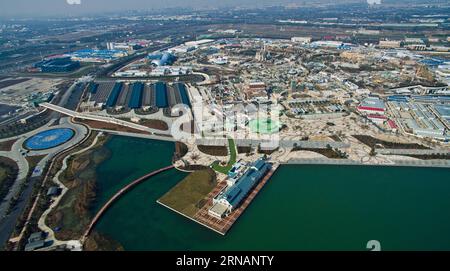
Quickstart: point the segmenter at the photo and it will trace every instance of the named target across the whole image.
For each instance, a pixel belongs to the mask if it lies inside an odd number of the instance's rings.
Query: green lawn
[[[230,154],[230,158],[226,166],[222,166],[221,167],[220,162],[217,161],[212,164],[212,167],[215,171],[220,172],[224,174],[227,174],[228,172],[236,162],[237,156],[237,152],[234,140],[232,139],[228,139],[228,143]]]
[[[216,184],[216,175],[214,171],[210,169],[196,171],[190,174],[159,199],[159,202],[176,210],[192,218],[198,210],[202,207],[205,202],[205,198],[212,190]]]

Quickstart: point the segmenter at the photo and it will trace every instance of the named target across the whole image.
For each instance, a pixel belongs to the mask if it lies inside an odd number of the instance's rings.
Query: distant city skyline
[[[180,0],[167,0],[163,1],[151,0],[59,0],[2,0],[2,8],[0,11],[0,17],[17,17],[31,16],[35,17],[42,16],[67,16],[80,15],[92,13],[125,11],[141,9],[144,10],[159,10],[165,8],[184,8],[207,9],[226,7],[260,7],[270,5],[293,5],[317,3],[347,3],[352,2],[369,3],[378,3],[382,0],[286,0],[192,0],[188,1]],[[403,1],[405,0],[389,0],[389,2]]]
[[[215,0],[192,0],[188,1],[180,0],[168,0],[164,1],[148,0],[71,0],[3,0],[2,8],[0,11],[0,16],[31,15],[35,16],[44,15],[77,15],[89,13],[108,12],[132,10],[140,9],[145,10],[156,10],[166,8],[174,8],[178,7],[189,8],[208,8],[232,6],[245,5],[254,5],[254,6],[271,4],[300,3],[305,2],[305,0]]]

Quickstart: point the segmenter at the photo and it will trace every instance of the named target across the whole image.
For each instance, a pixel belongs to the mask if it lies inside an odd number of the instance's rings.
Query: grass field
[[[281,122],[270,119],[254,119],[249,122],[249,126],[251,130],[253,133],[266,134],[271,134],[279,132],[279,131],[281,127]]]
[[[216,175],[214,171],[210,169],[196,171],[190,174],[159,199],[159,202],[172,208],[192,218],[198,210],[206,203],[205,198],[212,190],[216,185]]]
[[[226,166],[221,166],[219,161],[215,161],[212,165],[212,168],[216,171],[225,174],[229,173],[228,172],[236,162],[237,156],[237,152],[235,143],[233,139],[228,139],[228,145],[230,154],[230,158]]]

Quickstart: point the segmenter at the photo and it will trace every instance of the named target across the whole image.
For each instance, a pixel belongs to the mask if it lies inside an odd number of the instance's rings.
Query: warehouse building
[[[97,93],[98,88],[99,84],[97,83],[91,82],[88,87],[89,93],[93,95]]]
[[[400,48],[401,46],[401,41],[389,40],[380,40],[379,43],[378,47],[381,48],[386,48],[384,49],[393,48]]]
[[[100,110],[104,108],[115,108],[116,110],[127,109],[142,109],[146,111],[153,109],[174,107],[175,105],[184,104],[191,108],[190,98],[186,85],[181,82],[177,82],[170,85],[162,81],[154,83],[141,81],[131,82],[130,83],[118,81],[115,82],[110,81],[106,82],[90,82],[87,88],[89,96],[89,101],[82,104],[84,111],[91,111]]]
[[[147,110],[151,108],[149,107],[155,107],[156,105],[156,98],[154,85],[149,84],[145,84],[143,94],[143,104],[144,110]]]
[[[102,108],[105,104],[111,92],[115,85],[115,82],[111,81],[106,81],[108,82],[90,83],[89,90],[89,97],[90,95],[89,101],[94,102],[93,106],[94,104],[100,108]]]
[[[187,89],[185,84],[183,83],[175,83],[174,86],[177,90],[179,93],[181,97],[181,102],[189,107],[191,107],[191,105]]]
[[[441,104],[439,105],[434,105],[434,109],[438,114],[439,116],[450,124],[450,104]]]
[[[374,114],[368,114],[367,117],[368,119],[377,124],[382,124],[388,120],[386,116],[382,115]]]
[[[44,73],[57,73],[70,72],[75,70],[79,68],[81,64],[77,61],[72,61],[70,57],[68,56],[66,57],[57,57],[44,60],[35,64],[34,67]]]
[[[142,101],[142,95],[144,87],[144,84],[140,82],[137,82],[133,84],[131,96],[129,103],[129,108],[136,109],[141,107]]]
[[[116,104],[123,87],[123,83],[119,82],[116,82],[106,102],[106,106],[109,107],[114,107]]]
[[[131,99],[132,88],[131,84],[127,83],[125,83],[122,88],[121,93],[120,93],[116,103],[115,108],[117,110],[127,109],[129,105],[129,103]]]
[[[156,100],[156,106],[160,108],[166,108],[169,106],[168,101],[167,91],[167,87],[166,83],[162,82],[158,82],[155,84]]]
[[[426,137],[442,140],[450,140],[449,128],[450,108],[448,104],[447,97],[443,96],[412,96],[406,97],[406,101],[400,96],[396,97],[388,98],[392,115],[396,117],[397,121],[403,128],[406,132],[423,138]],[[390,127],[395,129],[397,127]]]
[[[383,101],[379,98],[370,96],[370,97],[365,98],[358,107],[358,111],[369,114],[379,114],[383,115],[385,112],[385,105]]]

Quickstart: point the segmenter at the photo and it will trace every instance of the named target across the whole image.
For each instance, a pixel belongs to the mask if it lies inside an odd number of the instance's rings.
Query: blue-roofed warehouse
[[[69,57],[57,57],[50,59],[39,62],[34,65],[37,68],[41,70],[41,72],[48,73],[60,73],[69,72],[77,69],[80,67],[80,63],[76,61],[72,61]]]
[[[446,104],[441,104],[443,105],[434,105],[434,107],[436,111],[440,116],[448,121],[450,121],[450,105]]]
[[[135,84],[134,82],[132,89],[131,98],[129,102],[129,107],[132,109],[136,109],[141,107],[142,97],[142,93],[144,88],[144,84],[141,82],[136,82]]]
[[[409,96],[403,95],[392,95],[387,97],[387,101],[404,102],[408,102]]]
[[[437,58],[429,58],[421,60],[419,62],[425,65],[432,67],[436,67],[443,64],[445,61],[445,60]]]
[[[109,107],[113,107],[116,105],[117,101],[118,98],[120,94],[122,89],[123,83],[119,82],[116,82],[106,102],[106,106]]]
[[[89,92],[92,94],[98,93],[97,92],[99,84],[95,83],[90,83],[89,86]]]
[[[167,91],[167,87],[166,83],[162,82],[158,82],[155,84],[156,100],[156,106],[160,108],[166,108],[169,106],[168,102]]]
[[[191,105],[188,94],[186,87],[184,83],[175,83],[174,85],[178,91],[179,91],[182,103],[188,106],[189,107],[191,107]]]

